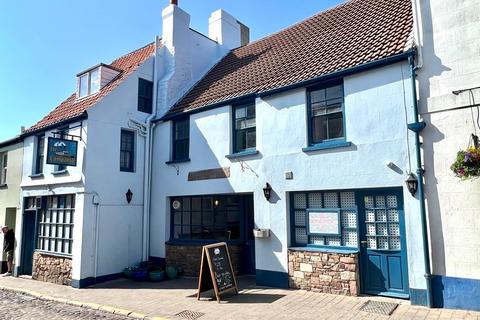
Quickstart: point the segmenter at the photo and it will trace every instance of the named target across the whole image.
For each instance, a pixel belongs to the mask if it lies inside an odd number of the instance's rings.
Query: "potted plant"
[[[455,162],[451,165],[451,169],[455,174],[458,178],[466,179],[480,176],[480,149],[473,146],[466,150],[462,150],[458,152]]]
[[[165,276],[165,271],[158,269],[157,270],[153,270],[149,272],[149,280],[155,282],[161,281],[164,280]]]
[[[132,276],[133,280],[138,281],[143,281],[147,280],[148,276],[148,272],[147,269],[141,268],[137,268],[134,272],[133,270]]]
[[[169,279],[175,279],[178,275],[178,271],[176,267],[172,266],[168,266],[167,268],[166,266],[166,274]]]
[[[128,278],[132,278],[133,272],[137,270],[139,268],[136,266],[131,266],[124,268],[123,272],[125,277]]]

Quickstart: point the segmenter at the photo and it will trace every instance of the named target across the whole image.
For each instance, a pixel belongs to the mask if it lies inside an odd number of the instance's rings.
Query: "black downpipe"
[[[410,66],[410,72],[414,112],[415,122],[411,125],[418,129],[414,130],[415,136],[416,160],[416,171],[418,182],[418,190],[419,202],[421,218],[422,236],[424,251],[423,250],[424,258],[424,266],[425,272],[424,276],[426,280],[427,300],[427,306],[432,309],[433,303],[431,284],[432,277],[431,273],[430,262],[429,243],[427,225],[424,185],[424,171],[422,167],[422,162],[420,144],[420,132],[425,125],[424,123],[419,121],[418,104],[417,100],[416,79],[416,69],[413,55],[408,58]]]

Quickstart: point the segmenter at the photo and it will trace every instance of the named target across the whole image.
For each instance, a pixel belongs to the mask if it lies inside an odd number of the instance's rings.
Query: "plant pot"
[[[167,267],[166,270],[167,277],[170,279],[174,279],[178,276],[178,272],[176,268],[174,267]]]
[[[130,279],[131,277],[132,279],[133,273],[136,269],[136,268],[131,267],[126,267],[128,268],[124,268],[123,272],[125,277]]]
[[[151,271],[149,274],[149,280],[155,282],[161,281],[164,280],[165,276],[165,271]]]
[[[133,280],[138,281],[144,281],[148,279],[148,274],[147,270],[142,269],[138,269],[133,272],[132,275]]]

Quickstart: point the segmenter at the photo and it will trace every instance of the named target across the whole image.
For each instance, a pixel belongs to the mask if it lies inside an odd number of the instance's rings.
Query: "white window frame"
[[[0,162],[1,166],[0,177],[0,185],[5,185],[7,181],[8,161],[8,153],[6,152],[2,152],[4,153],[0,153]]]
[[[98,67],[93,69],[78,76],[78,86],[77,95],[78,99],[87,97],[100,91],[101,87],[101,72],[100,67]],[[91,73],[98,70],[99,81],[100,81],[99,87],[97,91],[93,92],[92,91],[92,84]],[[81,84],[80,79],[85,76],[87,76],[87,93],[81,97],[80,92]]]

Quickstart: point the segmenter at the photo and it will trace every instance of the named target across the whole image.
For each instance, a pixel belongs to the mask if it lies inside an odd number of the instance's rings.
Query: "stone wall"
[[[71,281],[72,279],[71,275],[72,263],[71,258],[66,257],[54,256],[37,252],[34,252],[33,258],[32,279],[64,285],[71,285]]]
[[[197,277],[199,274],[202,250],[202,245],[186,245],[166,244],[166,265],[178,267],[179,275],[184,276],[190,276]],[[228,245],[229,253],[231,258],[233,270],[237,274],[241,273],[241,263],[242,247],[238,245]]]
[[[357,296],[359,293],[358,258],[358,254],[329,253],[317,251],[303,251],[289,250],[288,254],[289,258],[289,288],[301,289],[334,294]]]

